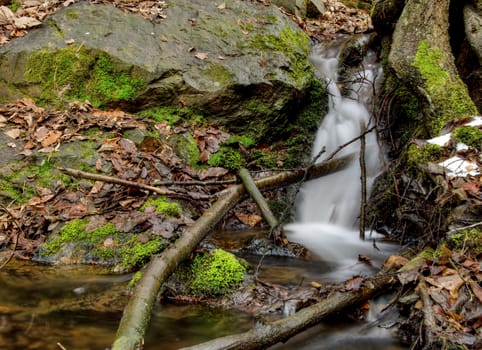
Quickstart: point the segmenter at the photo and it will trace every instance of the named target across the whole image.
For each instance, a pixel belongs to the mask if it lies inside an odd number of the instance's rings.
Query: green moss
[[[128,245],[122,248],[122,265],[125,267],[138,267],[143,265],[148,262],[151,256],[161,251],[164,247],[164,240],[159,237],[152,238],[152,239],[145,243],[141,243],[137,241],[137,237],[133,237],[128,243]]]
[[[88,100],[98,107],[113,101],[128,101],[134,99],[146,85],[143,80],[132,76],[128,71],[128,67],[123,67],[120,61],[116,61],[106,53],[89,50],[81,46],[72,45],[66,48],[53,51],[45,50],[35,52],[27,59],[25,78],[28,82],[38,84],[40,89],[40,101],[46,103],[62,104],[63,100]]]
[[[280,32],[279,37],[271,34],[257,34],[252,36],[250,46],[262,50],[274,50],[284,53],[290,60],[290,66],[287,71],[288,75],[300,86],[311,78],[313,73],[313,68],[309,63],[307,58],[309,54],[311,43],[309,38],[303,31],[293,31],[288,25]]]
[[[127,285],[128,289],[133,289],[138,282],[142,278],[143,274],[144,273],[140,270],[134,274]]]
[[[208,66],[208,67],[204,72],[204,74],[208,79],[212,81],[220,84],[220,86],[224,86],[227,85],[235,80],[234,74],[227,69],[222,65],[218,64],[212,64]]]
[[[67,223],[60,229],[59,234],[51,237],[45,242],[40,253],[41,256],[52,256],[58,253],[64,244],[69,243],[75,244],[76,254],[84,254],[84,259],[91,261],[97,261],[97,263],[114,265],[120,263],[123,269],[130,270],[147,262],[151,255],[156,253],[163,249],[164,245],[164,239],[160,237],[155,237],[144,243],[138,239],[139,234],[118,232],[113,223],[108,223],[90,232],[85,231],[89,222],[89,218],[83,219],[76,219]],[[113,240],[109,246],[105,246],[104,242],[109,238]]]
[[[216,249],[209,253],[196,256],[191,265],[192,279],[191,287],[193,295],[204,296],[215,296],[224,294],[236,287],[243,281],[246,269],[234,255],[220,249]]]
[[[432,104],[438,107],[435,117],[431,121],[430,125],[432,135],[438,134],[446,123],[453,120],[476,114],[477,110],[469,95],[466,87],[458,76],[453,80],[443,67],[446,63],[442,51],[436,47],[430,47],[426,41],[422,40],[419,44],[413,64],[418,70],[424,80],[427,92],[432,99]]]
[[[12,187],[16,188],[15,192],[20,194],[20,197],[17,197],[20,203],[27,202],[30,198],[34,196],[38,187],[50,188],[59,179],[63,184],[68,185],[72,182],[69,176],[62,173],[57,170],[53,161],[41,160],[39,165],[27,165],[19,162],[17,170],[13,170],[7,175],[2,176],[4,180],[9,182]]]
[[[188,108],[167,106],[163,107],[153,107],[142,111],[138,113],[140,117],[148,118],[152,119],[158,122],[165,122],[171,125],[177,125],[184,121],[188,121],[191,125],[200,124],[204,124],[205,120],[203,116],[196,113]]]
[[[219,150],[211,155],[207,162],[208,165],[212,167],[223,167],[230,170],[235,171],[246,165],[246,160],[240,152],[239,150],[224,146],[222,146]]]
[[[451,246],[455,249],[463,251],[472,250],[477,254],[482,253],[482,231],[478,228],[473,228],[471,229],[467,229],[457,233],[453,234],[449,239]]]
[[[151,197],[141,206],[140,210],[144,212],[146,208],[150,207],[154,207],[156,212],[164,214],[167,217],[179,216],[181,214],[182,210],[179,204],[175,202],[168,201],[165,197],[161,196],[156,197]]]
[[[79,13],[77,11],[70,9],[71,10],[67,10],[66,13],[67,18],[72,19],[78,19],[79,17]]]
[[[441,146],[432,144],[428,144],[420,147],[414,144],[411,144],[408,149],[407,155],[408,157],[407,163],[412,170],[419,170],[419,165],[429,162],[433,162],[439,160],[443,156],[444,150]]]
[[[12,1],[12,2],[8,7],[12,12],[16,12],[22,5],[21,2],[17,1]]]
[[[467,145],[476,149],[482,149],[482,131],[476,127],[470,126],[464,126],[456,128],[451,135],[453,139],[457,142],[461,142]]]
[[[18,204],[24,203],[26,200],[23,196],[21,190],[20,190],[14,186],[9,181],[5,180],[0,177],[0,197],[5,197],[16,202]]]
[[[256,140],[250,135],[245,134],[243,135],[231,135],[227,140],[222,143],[225,145],[236,145],[240,144],[247,148],[249,148],[255,145],[256,144]]]

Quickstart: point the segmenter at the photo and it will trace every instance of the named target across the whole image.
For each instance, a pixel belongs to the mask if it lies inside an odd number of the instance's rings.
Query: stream
[[[128,296],[119,299],[118,295],[124,292],[130,276],[110,275],[97,268],[85,266],[65,267],[40,266],[18,261],[12,262],[0,271],[0,349],[48,350],[53,349],[81,350],[107,349],[112,343]],[[361,189],[358,156],[344,171],[306,183],[302,188],[296,206],[296,222],[285,226],[289,239],[304,245],[319,257],[308,261],[282,257],[265,257],[259,271],[260,279],[269,282],[292,286],[313,281],[338,282],[353,276],[374,273],[389,254],[395,252],[399,247],[383,242],[383,238],[366,231],[366,240],[359,240],[358,221]],[[323,49],[316,47],[311,57],[320,77],[326,80],[330,96],[330,108],[318,132],[312,154],[314,158],[325,147],[318,161],[322,161],[343,144],[361,134],[361,123],[369,130],[372,125],[370,107],[376,80],[383,73],[370,52],[362,65],[362,69],[352,73],[351,83],[343,83],[343,94],[338,84],[338,47]],[[252,316],[239,312],[219,309],[203,305],[175,305],[164,303],[156,304],[145,341],[145,350],[169,350],[191,345],[229,334],[242,332],[251,328],[255,321]],[[275,345],[273,349],[319,349],[396,350],[403,349],[387,328],[393,323],[390,318],[373,327],[368,327],[388,300],[386,296],[371,303],[366,320],[350,321],[344,319],[321,324],[291,339],[287,343]],[[383,156],[378,145],[375,132],[366,134],[367,189],[383,166]],[[240,245],[250,236],[259,235],[256,231],[240,234],[236,232],[213,232],[216,241],[230,245],[237,240]],[[357,141],[342,149],[338,155],[359,151],[361,144]],[[359,253],[369,258],[373,266],[359,262]],[[261,258],[255,255],[244,257],[256,266]]]

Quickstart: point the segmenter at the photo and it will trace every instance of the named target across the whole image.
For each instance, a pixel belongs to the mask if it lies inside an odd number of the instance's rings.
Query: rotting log
[[[256,324],[254,328],[244,333],[226,336],[193,346],[180,349],[183,350],[236,350],[263,349],[280,342],[285,341],[291,337],[319,323],[325,318],[350,306],[370,299],[375,295],[387,289],[396,283],[396,279],[392,276],[388,275],[382,275],[371,278],[367,278],[359,289],[342,292],[338,291],[326,298],[325,300],[303,309],[288,317],[273,322]]]
[[[245,192],[244,185],[237,185],[224,190],[218,200],[191,226],[181,236],[173,245],[164,250],[161,254],[154,256],[146,267],[140,280],[136,286],[134,292],[125,309],[117,331],[116,337],[111,350],[133,350],[142,348],[143,338],[149,323],[152,309],[159,289],[163,283],[183,260],[187,258],[199,243],[207,234],[237,202]],[[304,178],[310,179],[333,173],[346,167],[353,158],[353,154],[316,165],[307,170],[288,171],[254,181],[259,189],[265,189],[283,185],[289,185]]]

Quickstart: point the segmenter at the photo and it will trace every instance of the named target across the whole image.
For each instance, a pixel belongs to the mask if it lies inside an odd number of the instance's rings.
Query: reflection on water
[[[101,270],[87,266],[65,267],[41,266],[13,261],[0,273],[0,350],[25,349],[60,350],[60,344],[69,350],[93,350],[106,349],[112,344],[127,298],[124,294],[129,276],[107,275]],[[169,350],[192,345],[222,336],[246,331],[254,325],[253,317],[236,311],[221,310],[203,305],[178,305],[164,304],[155,306],[150,326],[145,339],[145,350]],[[338,323],[316,326],[274,349],[343,349],[374,350],[380,349],[399,350],[404,348],[397,345],[388,332],[377,328],[361,334],[360,330],[367,322]],[[265,257],[259,271],[259,277],[265,281],[290,286],[308,284],[312,281],[324,281],[335,267],[322,261],[305,261],[291,258]],[[245,256],[254,266],[260,262],[260,256]],[[232,234],[229,241],[232,245],[236,239]]]
[[[12,262],[0,272],[0,350],[34,349],[51,350],[59,350],[61,345],[69,350],[93,350],[106,349],[112,344],[127,298],[124,294],[129,276],[107,275],[100,269],[85,266],[65,267],[40,266],[21,262]],[[145,350],[167,350],[195,344],[217,337],[247,330],[252,326],[252,317],[233,311],[224,311],[200,305],[157,305],[154,310],[150,328],[145,340]]]

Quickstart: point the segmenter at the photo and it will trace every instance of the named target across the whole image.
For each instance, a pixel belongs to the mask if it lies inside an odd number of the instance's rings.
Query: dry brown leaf
[[[14,23],[15,23],[15,27],[21,29],[25,29],[35,27],[40,25],[43,23],[32,17],[21,17],[19,18],[15,18]]]
[[[220,177],[228,173],[228,170],[224,168],[220,167],[211,167],[201,171],[199,174],[199,179],[202,180],[212,177]]]
[[[464,280],[457,274],[446,276],[428,277],[425,278],[426,282],[436,287],[440,288],[444,288],[449,291],[452,303],[458,298],[458,291],[460,287],[464,284]]]
[[[21,132],[21,129],[17,128],[13,129],[11,129],[4,132],[4,134],[14,139],[16,139],[20,136]]]
[[[405,265],[409,260],[407,258],[397,255],[393,255],[389,257],[384,264],[385,267],[389,269],[395,268],[393,269],[398,269]]]
[[[236,216],[242,223],[251,227],[253,227],[260,223],[262,221],[262,217],[258,215],[254,214],[249,214],[239,213],[235,213]]]
[[[208,53],[204,53],[201,52],[197,53],[196,52],[195,56],[197,59],[204,60],[208,57]]]
[[[11,23],[16,19],[15,14],[6,6],[0,6],[0,25],[3,25]]]
[[[60,131],[54,130],[55,131],[50,131],[48,134],[41,142],[42,147],[47,147],[57,142],[62,134]]]

